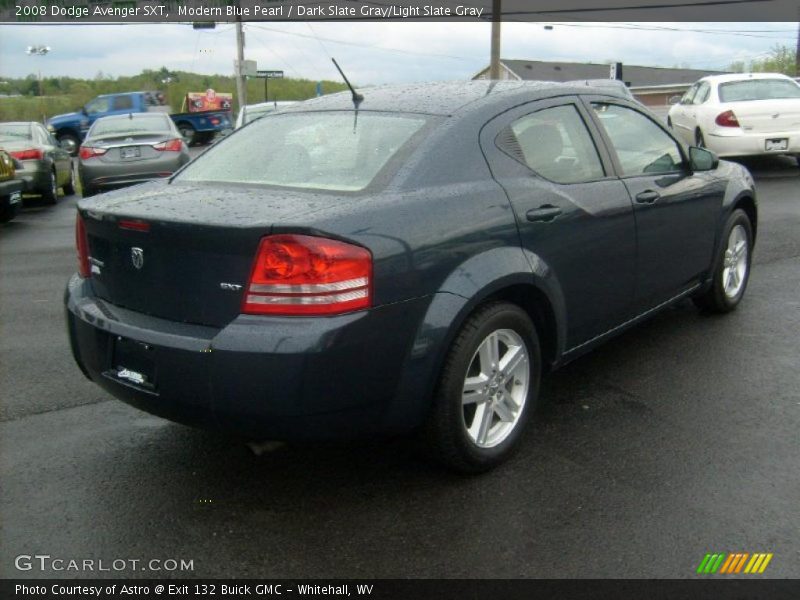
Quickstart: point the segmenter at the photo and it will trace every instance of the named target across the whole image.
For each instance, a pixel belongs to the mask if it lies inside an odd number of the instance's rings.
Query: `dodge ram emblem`
[[[133,266],[138,270],[142,269],[144,262],[144,258],[143,249],[138,247],[131,247],[131,258]]]

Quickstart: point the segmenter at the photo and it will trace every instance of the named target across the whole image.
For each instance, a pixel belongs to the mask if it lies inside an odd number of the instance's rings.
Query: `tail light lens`
[[[735,114],[732,110],[728,110],[718,115],[715,120],[716,124],[722,127],[741,127]]]
[[[41,160],[43,157],[43,151],[40,149],[27,149],[23,150],[10,152],[11,156],[19,160]]]
[[[102,148],[98,148],[87,146],[81,146],[79,153],[79,157],[82,159],[87,159],[99,156],[105,155],[108,149]]]
[[[371,307],[372,256],[369,251],[361,247],[325,238],[301,235],[274,235],[263,238],[259,246],[243,301],[242,313],[249,314],[292,315],[334,315]]]
[[[75,235],[78,260],[78,272],[81,278],[87,278],[91,276],[91,270],[89,258],[89,252],[88,239],[83,219],[79,212],[76,219],[76,224]]]
[[[174,139],[167,141],[163,142],[153,145],[153,148],[158,151],[181,152],[183,145],[182,139]]]

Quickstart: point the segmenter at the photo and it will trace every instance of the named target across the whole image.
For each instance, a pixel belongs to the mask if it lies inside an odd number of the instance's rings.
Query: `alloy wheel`
[[[729,298],[735,298],[740,292],[745,282],[749,260],[749,251],[747,233],[741,224],[734,226],[729,235],[727,246],[725,251],[722,276],[722,282],[725,295]]]
[[[528,349],[522,337],[511,329],[499,329],[489,334],[481,343],[472,358],[464,380],[462,395],[462,409],[463,423],[470,441],[480,448],[492,448],[502,443],[517,428],[528,394],[531,367]]]

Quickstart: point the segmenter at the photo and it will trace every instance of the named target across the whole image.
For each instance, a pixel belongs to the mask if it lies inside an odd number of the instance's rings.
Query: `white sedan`
[[[780,74],[753,73],[708,76],[698,81],[690,89],[669,111],[668,124],[680,138],[690,145],[705,147],[723,157],[781,154],[795,155],[800,165],[800,84],[791,78]]]

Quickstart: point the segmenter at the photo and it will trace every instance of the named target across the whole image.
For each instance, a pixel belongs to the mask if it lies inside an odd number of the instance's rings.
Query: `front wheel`
[[[706,146],[703,133],[700,129],[697,129],[695,133],[695,146],[701,148],[706,148]]]
[[[730,312],[736,308],[744,295],[749,278],[753,242],[752,225],[748,216],[743,210],[737,209],[731,215],[726,224],[723,240],[726,240],[721,247],[716,260],[711,287],[703,294],[694,298],[695,304],[699,307],[712,312],[723,313]]]
[[[451,346],[435,395],[433,407],[426,428],[429,446],[437,458],[447,466],[461,473],[479,473],[489,470],[507,459],[518,446],[529,415],[534,408],[538,397],[541,368],[540,347],[535,327],[526,313],[515,305],[498,301],[481,308],[468,319]]]
[[[80,145],[80,140],[74,135],[66,133],[59,135],[57,139],[62,149],[70,153],[71,156],[77,156]]]
[[[70,196],[75,194],[74,174],[74,170],[72,165],[70,162],[69,174],[69,178],[67,183],[63,187],[63,189],[65,196]]]

